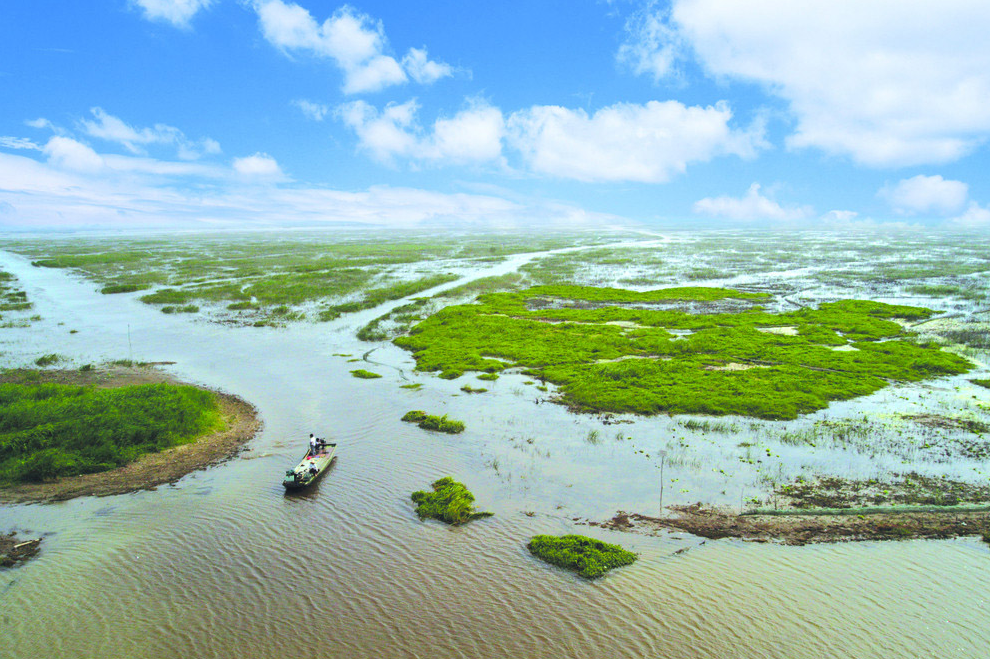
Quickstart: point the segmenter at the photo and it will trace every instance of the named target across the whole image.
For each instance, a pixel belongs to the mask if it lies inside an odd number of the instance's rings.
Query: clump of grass
[[[591,429],[587,434],[585,438],[588,444],[597,445],[601,443],[601,437],[600,432],[596,429]]]
[[[486,388],[475,388],[468,384],[466,384],[461,387],[461,391],[468,393],[484,393],[489,390]]]
[[[416,512],[421,520],[429,518],[436,519],[452,525],[459,525],[477,519],[492,516],[492,512],[479,512],[474,509],[474,496],[463,484],[455,481],[450,477],[444,477],[432,483],[433,492],[419,491],[415,492],[411,495],[412,501],[417,504]]]
[[[363,379],[374,379],[383,377],[380,374],[363,369],[356,369],[350,371],[353,377]]]
[[[247,301],[241,301],[228,304],[226,308],[229,310],[237,311],[240,310],[259,310],[261,305]]]
[[[61,477],[109,470],[131,462],[143,453],[157,451],[186,442],[222,424],[216,395],[187,385],[155,384],[130,386],[107,389],[74,385],[0,383],[0,479],[0,483],[39,482]]]
[[[974,379],[970,381],[971,383],[982,387],[990,389],[990,379]]]
[[[499,379],[499,375],[496,373],[482,373],[477,376],[478,380],[495,381]]]
[[[102,287],[100,291],[103,294],[114,294],[129,293],[147,289],[149,286],[146,284],[112,284]]]
[[[532,554],[544,561],[576,572],[582,577],[590,579],[601,577],[610,570],[633,563],[637,559],[637,555],[617,545],[607,543],[581,535],[566,535],[558,537],[546,535],[539,535],[532,538],[526,546]]]
[[[192,304],[179,306],[168,305],[161,307],[161,312],[166,314],[185,313],[198,313],[200,309],[199,306]]]
[[[432,430],[452,434],[458,434],[464,431],[465,427],[464,423],[460,421],[448,418],[446,414],[441,416],[429,415],[422,411],[417,410],[407,412],[402,418],[401,421],[416,423],[421,429]]]
[[[421,383],[411,383],[409,384],[400,385],[400,388],[410,390],[419,390],[424,385]]]
[[[52,353],[39,356],[34,363],[40,367],[46,367],[59,362],[65,361],[65,357],[57,353]]]

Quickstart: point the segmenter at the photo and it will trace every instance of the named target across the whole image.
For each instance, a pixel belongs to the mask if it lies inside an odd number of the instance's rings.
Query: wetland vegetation
[[[608,571],[634,563],[638,556],[618,545],[606,543],[589,537],[571,534],[558,537],[546,535],[535,535],[526,546],[531,554],[548,563],[571,570],[584,578],[591,579],[603,577]]]
[[[416,513],[421,520],[429,518],[439,520],[451,525],[460,525],[473,520],[492,516],[494,513],[477,511],[474,506],[475,497],[462,483],[455,481],[450,477],[444,477],[432,483],[432,492],[422,491],[416,491],[411,496],[412,501],[417,504]]]
[[[464,423],[455,419],[451,419],[445,414],[441,416],[427,414],[419,410],[414,410],[406,413],[401,420],[405,422],[415,423],[422,429],[442,432],[450,434],[458,434],[464,431],[465,427]]]

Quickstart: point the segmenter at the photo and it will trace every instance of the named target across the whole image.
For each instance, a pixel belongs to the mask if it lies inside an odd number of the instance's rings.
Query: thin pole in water
[[[661,517],[663,514],[663,503],[664,481],[664,465],[667,452],[662,450],[659,452],[661,457],[660,476],[660,511]]]

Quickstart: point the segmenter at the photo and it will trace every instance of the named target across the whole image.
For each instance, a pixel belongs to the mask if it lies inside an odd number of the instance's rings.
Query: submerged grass
[[[190,386],[165,384],[153,384],[104,389],[86,386],[51,384],[0,384],[0,485],[27,481],[38,482],[65,476],[104,471],[129,463],[144,453],[157,451],[189,441],[222,423],[216,395]]]
[[[830,402],[874,393],[891,381],[911,382],[968,371],[972,364],[931,344],[905,341],[906,333],[892,318],[923,319],[933,315],[929,309],[849,299],[783,313],[769,313],[758,307],[735,313],[718,312],[718,305],[728,300],[762,301],[766,294],[694,287],[639,291],[558,285],[534,287],[520,292],[484,294],[474,304],[446,307],[414,327],[409,335],[395,339],[396,344],[413,352],[418,370],[438,372],[440,378],[455,379],[467,371],[496,374],[512,366],[557,386],[560,401],[579,411],[726,415],[733,414],[771,419],[789,419],[826,407]],[[688,313],[670,305],[714,304],[709,313]],[[794,328],[788,333],[761,331],[781,327]],[[690,330],[690,335],[676,336],[667,330]]]
[[[530,553],[544,561],[576,572],[582,577],[590,579],[598,578],[613,569],[631,564],[636,560],[637,556],[618,545],[607,543],[581,535],[566,535],[558,537],[546,535],[536,535],[527,544]]]
[[[417,504],[416,513],[421,520],[429,518],[436,519],[452,525],[460,525],[476,519],[492,516],[493,512],[477,512],[474,507],[475,497],[462,483],[455,481],[450,477],[444,477],[432,483],[432,492],[420,491],[414,492],[411,496],[413,502]]]

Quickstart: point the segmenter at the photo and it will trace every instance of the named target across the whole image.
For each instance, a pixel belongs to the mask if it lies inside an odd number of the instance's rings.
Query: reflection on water
[[[989,550],[976,539],[794,548],[723,541],[703,543],[682,534],[652,538],[573,526],[573,518],[600,518],[621,509],[651,512],[657,506],[658,474],[653,453],[679,432],[666,418],[608,427],[550,405],[534,405],[538,392],[509,376],[488,384],[489,395],[462,396],[459,383],[419,378],[406,354],[388,346],[372,354],[386,378],[356,381],[342,353],[362,354],[368,350],[335,325],[233,330],[160,314],[128,297],[104,296],[60,271],[32,268],[22,259],[0,253],[0,266],[18,275],[43,318],[30,330],[4,330],[0,347],[12,360],[51,351],[71,355],[81,364],[113,357],[176,362],[169,370],[184,379],[229,391],[257,404],[265,426],[243,456],[152,491],[106,498],[0,508],[0,527],[48,535],[38,560],[0,574],[0,657],[591,657],[984,657],[988,636]],[[642,555],[640,561],[598,582],[589,583],[532,559],[523,547],[531,534],[578,531],[621,543]],[[448,473],[465,483],[494,517],[459,529],[416,520],[409,494]],[[715,439],[666,471],[681,480],[664,494],[667,501],[707,495],[738,502],[735,482],[710,472],[725,450]],[[288,498],[279,484],[284,470],[297,462],[310,431],[339,441],[339,459],[313,490]],[[461,436],[437,436],[398,421],[411,408],[463,418],[469,429]],[[404,377],[428,383],[419,392],[399,389]],[[603,430],[600,444],[585,441],[590,427]]]

